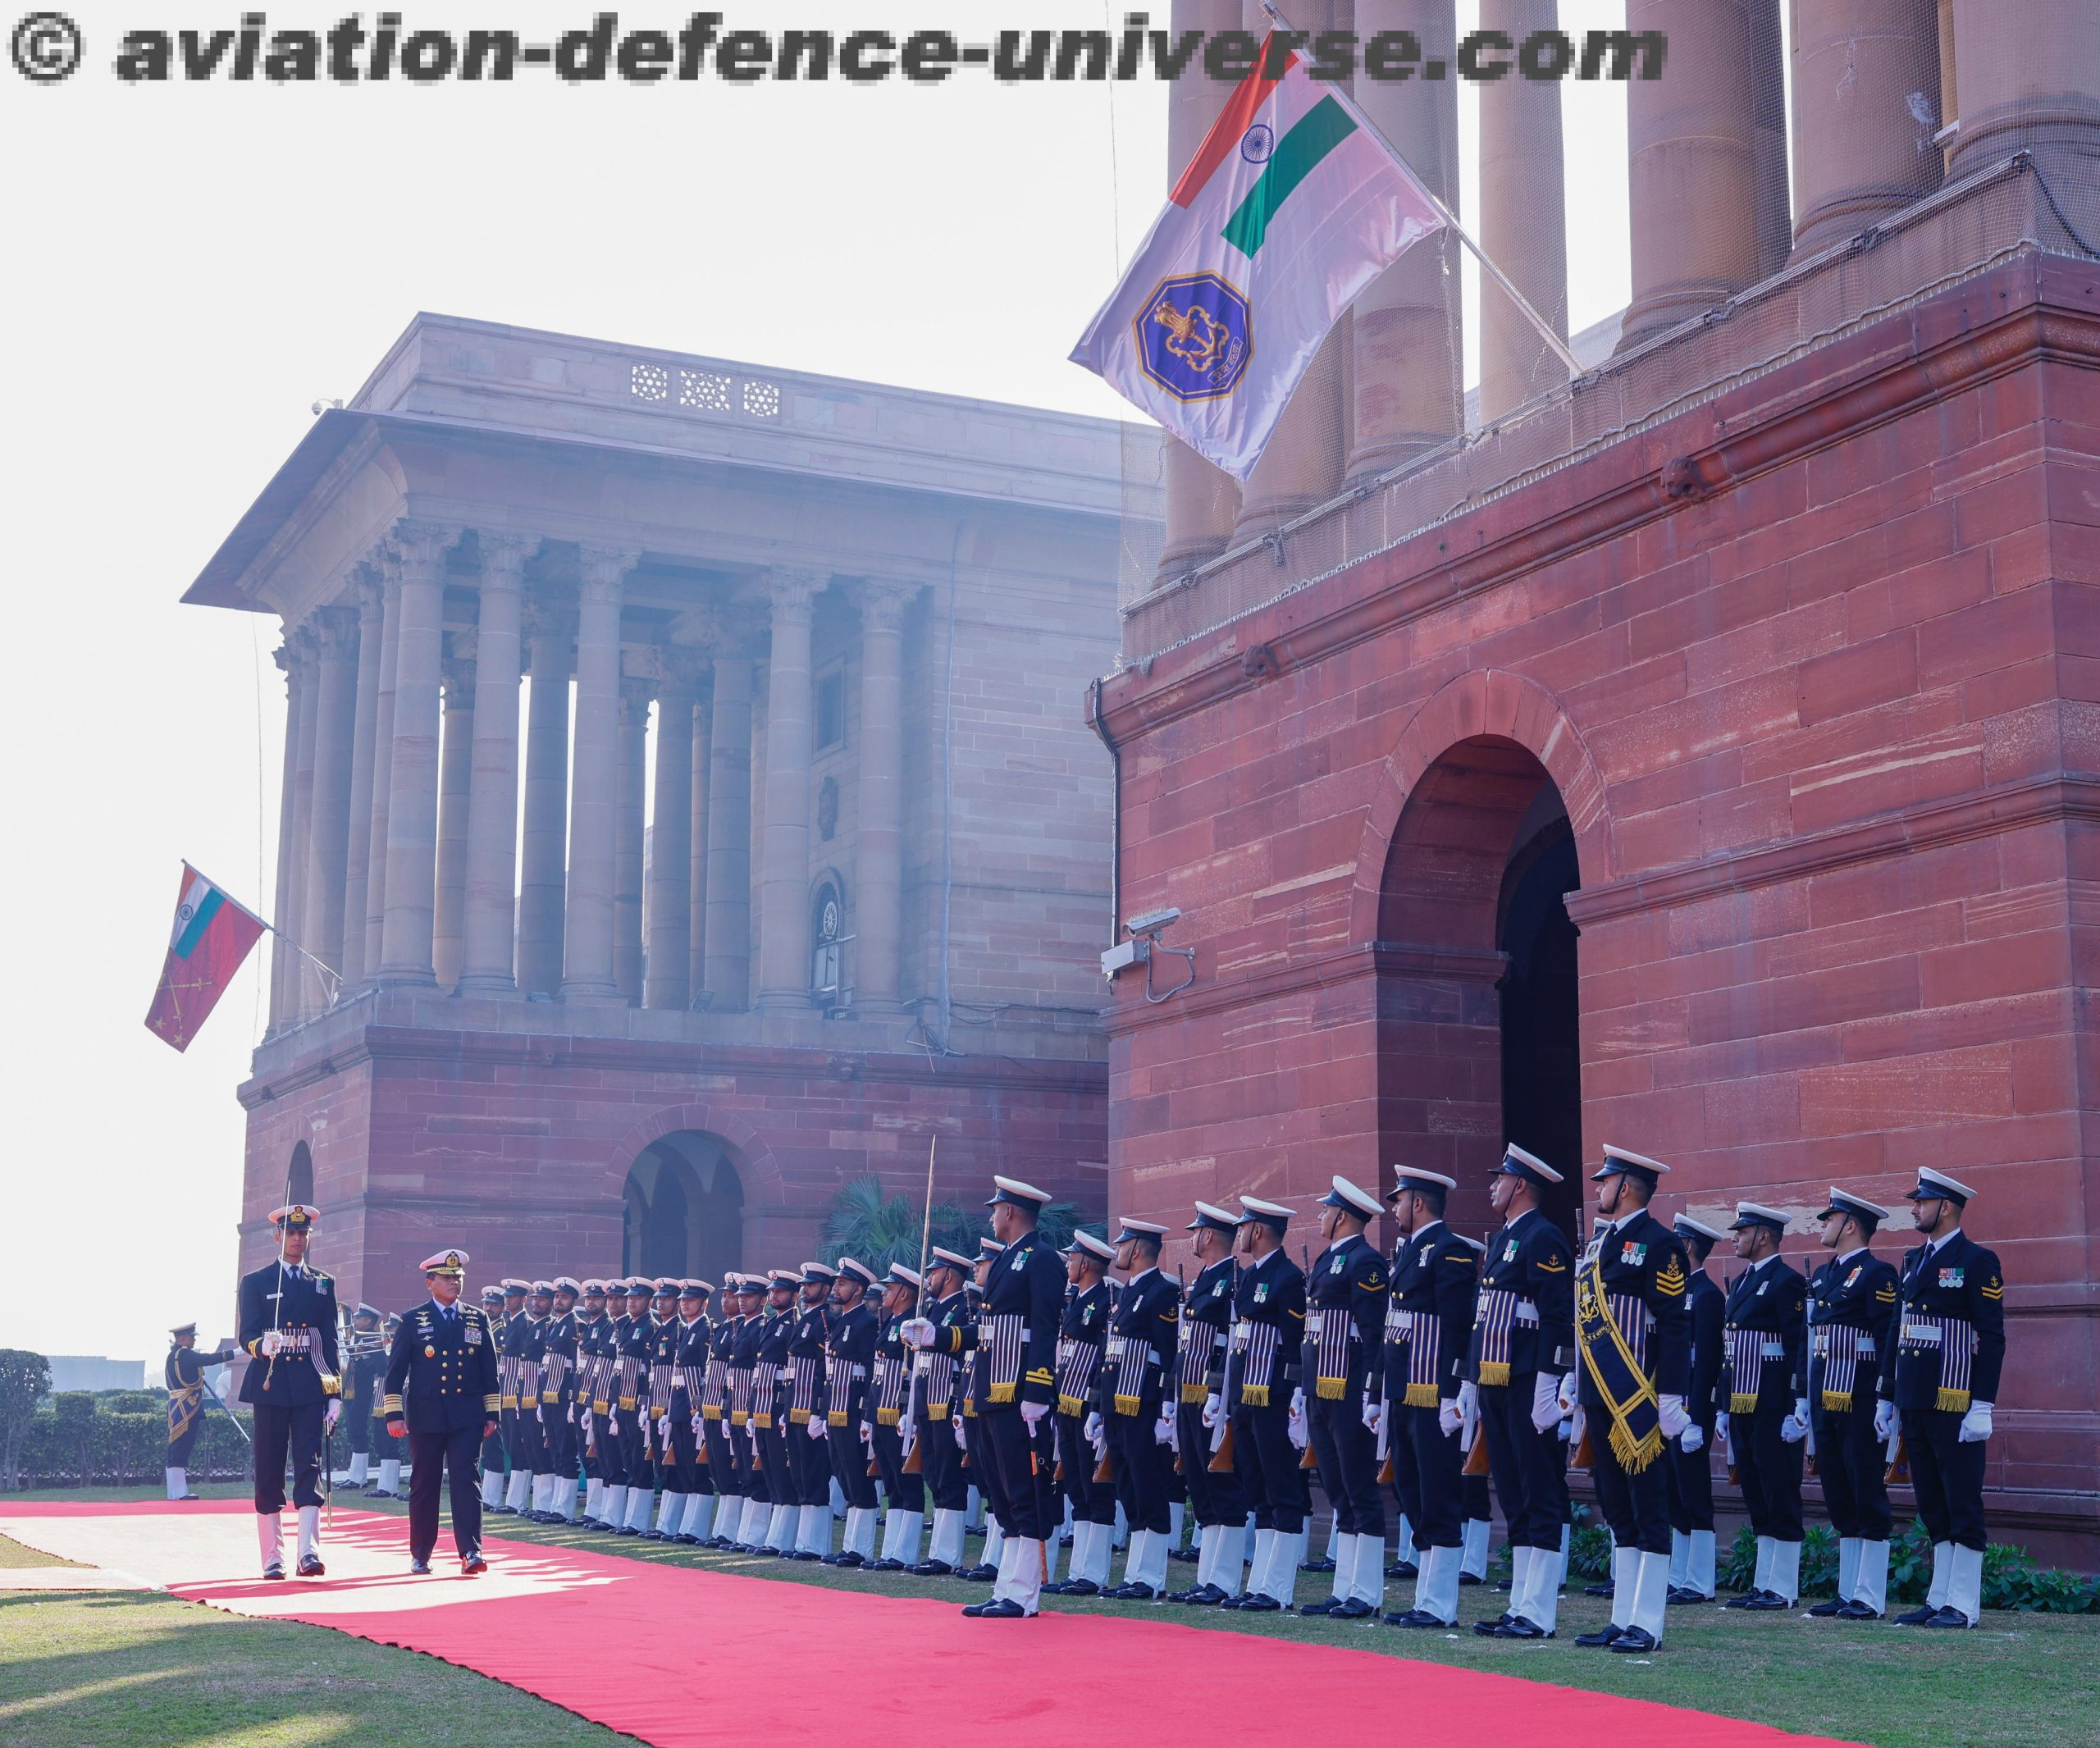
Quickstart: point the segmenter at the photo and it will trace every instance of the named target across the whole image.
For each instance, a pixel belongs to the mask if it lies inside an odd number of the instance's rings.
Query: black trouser
[[[1585,1404],[1593,1458],[1592,1479],[1600,1510],[1612,1531],[1617,1549],[1667,1555],[1671,1552],[1669,1500],[1669,1444],[1666,1445],[1643,1469],[1637,1472],[1624,1466],[1610,1444],[1609,1414],[1600,1404]]]
[[[1919,1510],[1932,1540],[1981,1550],[1988,1541],[1982,1496],[1987,1444],[1981,1440],[1962,1444],[1956,1437],[1964,1413],[1929,1409],[1901,1411],[1901,1422]]]
[[[833,1475],[837,1480],[847,1505],[852,1509],[873,1509],[877,1503],[875,1477],[869,1472],[873,1454],[870,1446],[862,1444],[859,1434],[861,1407],[857,1404],[848,1410],[848,1424],[829,1426],[827,1443]],[[824,1503],[829,1504],[828,1487]]]
[[[1486,1474],[1463,1475],[1462,1458],[1462,1490],[1463,1521],[1491,1521],[1493,1509],[1490,1488],[1490,1477]],[[1457,1436],[1454,1435],[1454,1447],[1455,1450]]]
[[[1379,1489],[1376,1435],[1363,1425],[1362,1392],[1351,1389],[1337,1400],[1313,1396],[1307,1405],[1309,1437],[1322,1488],[1333,1508],[1337,1531],[1340,1534],[1372,1536],[1383,1541],[1386,1531],[1385,1513]]]
[[[669,1490],[685,1495],[713,1491],[707,1481],[707,1471],[698,1460],[702,1442],[692,1431],[692,1415],[681,1407],[674,1407],[668,1419],[671,1454],[664,1472],[664,1485]]]
[[[827,1439],[811,1439],[807,1423],[791,1422],[784,1431],[787,1458],[792,1481],[792,1503],[798,1506],[829,1505],[832,1468]]]
[[[372,1421],[371,1416],[355,1408],[354,1405],[346,1403],[344,1411],[349,1455],[370,1454]],[[170,1466],[182,1466],[171,1458]]]
[[[408,1435],[413,1470],[409,1497],[410,1549],[413,1559],[427,1561],[435,1549],[439,1525],[439,1495],[445,1475],[450,1474],[450,1513],[454,1545],[463,1559],[480,1551],[482,1517],[479,1455],[482,1435],[478,1424],[447,1431],[423,1431],[410,1427]]]
[[[1393,1466],[1392,1490],[1397,1509],[1408,1522],[1413,1539],[1419,1545],[1430,1545],[1419,1527],[1430,1508],[1423,1497],[1423,1483],[1413,1427],[1413,1415],[1422,1411],[1408,1409],[1403,1403],[1388,1402],[1388,1447]],[[1429,1410],[1432,1423],[1436,1415]]]
[[[1884,1449],[1873,1431],[1874,1396],[1867,1391],[1857,1391],[1851,1410],[1827,1412],[1819,1406],[1819,1397],[1811,1398],[1811,1417],[1815,1437],[1818,1472],[1833,1529],[1841,1537],[1884,1542],[1890,1538],[1894,1518],[1887,1491]]]
[[[1541,1432],[1532,1424],[1531,1415],[1536,1374],[1514,1373],[1507,1386],[1481,1385],[1478,1390],[1480,1435],[1487,1437],[1489,1461],[1495,1495],[1501,1503],[1512,1546],[1560,1552],[1562,1528],[1568,1520],[1568,1498],[1564,1456],[1556,1427]]]
[[[1259,1408],[1243,1403],[1232,1410],[1235,1467],[1256,1518],[1257,1527],[1294,1535],[1303,1528],[1309,1505],[1309,1492],[1298,1452],[1288,1437],[1288,1408],[1282,1404]]]
[[[609,1411],[604,1414],[592,1413],[593,1463],[598,1479],[607,1487],[625,1485],[624,1455],[620,1438],[609,1429],[613,1416]]]
[[[386,1431],[383,1416],[373,1415],[368,1421],[369,1448],[372,1463],[402,1458],[405,1450],[405,1440],[394,1436]]]
[[[578,1472],[578,1429],[570,1416],[588,1411],[571,1403],[547,1404],[544,1409],[542,1455],[535,1473],[564,1477],[573,1483]]]
[[[1687,1454],[1677,1440],[1669,1441],[1664,1460],[1669,1486],[1669,1512],[1671,1528],[1677,1532],[1713,1531],[1715,1525],[1712,1477],[1713,1425],[1701,1422],[1705,1441],[1698,1450]]]
[[[918,1447],[923,1454],[924,1481],[934,1510],[958,1511],[966,1509],[969,1481],[964,1467],[964,1453],[954,1444],[952,1418],[945,1416],[940,1419],[922,1418],[917,1422]]]
[[[905,1472],[902,1428],[897,1424],[885,1424],[879,1418],[871,1432],[871,1449],[879,1469],[888,1508],[924,1514],[926,1491],[922,1474]],[[914,1448],[924,1450],[925,1429],[920,1429],[917,1436],[921,1442]],[[934,1429],[943,1438],[950,1438],[945,1425]]]
[[[1017,1403],[980,1408],[969,1431],[970,1458],[988,1506],[1007,1536],[1044,1540],[1055,1533],[1061,1521],[1061,1508],[1055,1503],[1053,1480],[1055,1458],[1048,1414],[1043,1417],[1035,1432],[1030,1435]]]
[[[1244,1523],[1247,1508],[1244,1492],[1235,1469],[1213,1472],[1208,1468],[1212,1456],[1212,1431],[1203,1424],[1203,1402],[1178,1404],[1178,1434],[1183,1463],[1183,1473],[1197,1522],[1202,1526]]]
[[[1084,1417],[1061,1413],[1055,1415],[1055,1441],[1057,1455],[1058,1490],[1071,1507],[1075,1522],[1106,1525],[1113,1524],[1116,1499],[1114,1484],[1093,1481],[1098,1465],[1093,1445],[1084,1436]]]
[[[201,1430],[203,1417],[201,1400],[196,1412],[189,1416],[181,1431],[167,1441],[165,1467],[186,1469]]]
[[[800,1428],[784,1426],[776,1417],[774,1424],[756,1429],[766,1501],[770,1506],[792,1507],[800,1504],[796,1476],[789,1458],[789,1436],[806,1437]]]
[[[319,1399],[294,1405],[253,1404],[253,1499],[258,1513],[274,1515],[285,1504],[284,1477],[288,1456],[294,1472],[293,1502],[297,1507],[317,1506],[322,1503],[319,1489],[325,1402]]]
[[[1417,1479],[1413,1508],[1408,1516],[1417,1548],[1462,1546],[1465,1483],[1457,1432],[1442,1432],[1437,1408],[1400,1406],[1388,1411],[1399,1416],[1398,1426],[1389,1430],[1389,1441],[1395,1453],[1396,1476],[1401,1467],[1400,1453],[1404,1450]]]
[[[1754,1533],[1787,1543],[1803,1540],[1802,1479],[1806,1452],[1803,1441],[1788,1442],[1781,1437],[1781,1426],[1792,1408],[1790,1389],[1783,1381],[1776,1388],[1769,1386],[1761,1392],[1754,1413],[1731,1415],[1731,1444],[1746,1511]]]
[[[742,1499],[747,1493],[747,1478],[741,1449],[741,1435],[733,1439],[727,1422],[720,1417],[710,1418],[702,1414],[703,1440],[708,1459],[705,1467],[710,1488],[721,1497]],[[715,1533],[724,1533],[723,1525],[716,1524]]]
[[[1122,1504],[1129,1530],[1166,1535],[1171,1526],[1167,1449],[1159,1443],[1154,1429],[1160,1413],[1155,1395],[1148,1390],[1139,1399],[1139,1413],[1130,1417],[1112,1410],[1103,1417],[1108,1447],[1114,1465],[1114,1497]]]

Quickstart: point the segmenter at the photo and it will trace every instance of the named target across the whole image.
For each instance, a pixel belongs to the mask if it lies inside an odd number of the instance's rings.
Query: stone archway
[[[702,1130],[675,1130],[648,1143],[632,1162],[623,1187],[623,1270],[651,1276],[705,1278],[719,1285],[724,1273],[742,1267],[746,1171],[740,1152],[721,1136]]]

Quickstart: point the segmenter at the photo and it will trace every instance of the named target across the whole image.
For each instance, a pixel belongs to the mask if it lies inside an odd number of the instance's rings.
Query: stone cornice
[[[1104,714],[1112,733],[1125,744],[1290,669],[1353,647],[1447,605],[1634,532],[1676,511],[1956,392],[1973,388],[2041,358],[2100,368],[2100,312],[2047,303],[2048,276],[2028,267],[1986,277],[2002,313],[1970,326],[1950,322],[1937,338],[1914,332],[1915,349],[1898,362],[1833,379],[1825,393],[1810,393],[1821,357],[1815,354],[1522,487],[1473,517],[1485,544],[1445,559],[1457,522],[1441,523],[1145,664],[1166,673],[1127,669],[1104,686]],[[1521,513],[1526,495],[1565,491],[1571,475],[1616,470],[1618,481],[1557,513],[1535,518]],[[1704,428],[1717,435],[1691,450],[1669,454],[1671,434]],[[1353,594],[1346,579],[1374,570],[1393,581]],[[1920,309],[1888,318],[1919,329]],[[1638,458],[1639,472],[1625,476],[1628,458]],[[1791,400],[1783,387],[1791,377],[1798,386]]]
[[[1240,1010],[1306,990],[1335,988],[1378,975],[1491,984],[1500,979],[1509,956],[1496,951],[1404,942],[1371,941],[1216,979],[1202,978],[1185,994],[1161,1003],[1121,1002],[1104,1010],[1104,1024],[1111,1038],[1218,1011]]]

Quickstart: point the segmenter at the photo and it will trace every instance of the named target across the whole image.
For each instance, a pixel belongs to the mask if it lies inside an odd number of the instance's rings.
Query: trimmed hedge
[[[2024,1546],[1993,1543],[1985,1552],[1982,1602],[1984,1609],[2058,1613],[2100,1613],[2100,1578],[2038,1566]],[[1913,1605],[1924,1602],[1933,1575],[1932,1541],[1921,1521],[1915,1520],[1898,1532],[1892,1542],[1888,1586],[1889,1604]],[[1815,1526],[1805,1531],[1800,1587],[1804,1598],[1835,1595],[1838,1540],[1828,1527]],[[1756,1551],[1755,1534],[1746,1526],[1740,1529],[1716,1575],[1719,1587],[1737,1591],[1750,1589],[1755,1574]]]
[[[18,1481],[24,1489],[158,1483],[165,1473],[167,1448],[166,1395],[139,1391],[58,1394],[30,1419],[18,1462]],[[242,1480],[250,1472],[248,1444],[216,1405],[208,1403],[187,1471],[191,1481]],[[138,1412],[131,1406],[143,1400],[152,1404],[149,1412]],[[112,1399],[123,1405],[112,1413],[107,1406]]]

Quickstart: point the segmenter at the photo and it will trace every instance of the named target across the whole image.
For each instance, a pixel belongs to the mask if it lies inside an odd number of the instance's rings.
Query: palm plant
[[[841,1256],[852,1255],[880,1275],[893,1262],[916,1268],[920,1255],[924,1205],[906,1196],[886,1194],[879,1178],[870,1175],[848,1181],[836,1198],[820,1230],[820,1259],[834,1265]],[[948,1201],[934,1205],[930,1243],[965,1255],[973,1254],[988,1224],[983,1213]],[[1077,1229],[1104,1236],[1102,1221],[1080,1222],[1076,1203],[1055,1202],[1043,1207],[1037,1229],[1046,1242],[1060,1249],[1069,1246]]]

